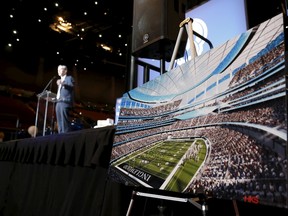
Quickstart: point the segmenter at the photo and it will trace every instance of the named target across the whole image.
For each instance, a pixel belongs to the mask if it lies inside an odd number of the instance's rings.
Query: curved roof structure
[[[274,43],[283,40],[283,25],[275,25],[275,23],[283,22],[281,13],[273,18],[228,41],[221,46],[212,49],[206,53],[193,59],[142,85],[130,91],[124,95],[124,100],[131,100],[129,99],[146,103],[161,103],[172,100],[179,95],[181,95],[196,88],[201,89],[206,88],[209,83],[211,84],[227,74],[233,76],[232,72],[242,67],[243,67],[243,62],[250,63],[255,60],[259,54],[268,50],[267,44]]]

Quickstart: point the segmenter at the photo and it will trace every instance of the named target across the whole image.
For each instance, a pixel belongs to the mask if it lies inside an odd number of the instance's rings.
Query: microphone
[[[52,84],[51,86],[52,81],[58,76],[53,76],[51,80],[50,78],[50,80],[47,84],[43,90],[43,92],[47,90],[47,89],[50,84],[50,92],[51,90]]]

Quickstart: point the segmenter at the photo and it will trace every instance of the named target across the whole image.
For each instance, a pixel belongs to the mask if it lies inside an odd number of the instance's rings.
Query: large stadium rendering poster
[[[119,118],[114,139],[109,169],[109,177],[116,181],[130,186],[149,188],[182,193],[197,194],[200,189],[205,195],[216,198],[264,204],[287,208],[287,128],[284,29],[283,28],[283,15],[280,14],[268,20],[219,46],[199,56],[124,94],[121,101]]]

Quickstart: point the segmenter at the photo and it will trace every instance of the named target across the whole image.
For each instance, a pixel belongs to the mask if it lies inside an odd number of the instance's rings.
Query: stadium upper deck
[[[158,106],[161,103],[170,102],[173,100],[179,100],[178,95],[182,98],[181,106],[183,106],[212,95],[218,94],[220,90],[222,92],[230,88],[229,83],[238,71],[259,58],[262,55],[279,45],[283,40],[283,16],[280,14],[273,18],[228,41],[221,46],[214,48],[202,55],[173,69],[149,82],[146,83],[141,86],[134,89],[123,95],[121,107],[130,108]],[[282,62],[285,61],[283,56]]]

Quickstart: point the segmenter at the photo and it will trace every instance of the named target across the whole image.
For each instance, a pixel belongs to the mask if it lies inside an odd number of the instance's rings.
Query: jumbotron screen
[[[127,185],[181,193],[196,194],[200,192],[212,198],[240,200],[244,202],[249,202],[283,207],[287,208],[287,116],[285,54],[283,15],[279,14],[195,58],[124,94],[121,101],[120,110],[112,151],[109,169],[109,175],[113,180]]]

